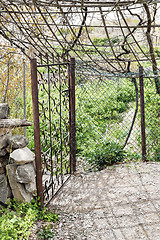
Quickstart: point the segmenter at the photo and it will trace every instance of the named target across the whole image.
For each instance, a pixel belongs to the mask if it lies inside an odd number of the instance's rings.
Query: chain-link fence
[[[157,92],[156,84],[157,78],[154,74],[153,72],[149,70],[145,72],[144,83],[144,93],[145,113],[145,124],[146,144],[146,155],[148,160],[155,161],[160,161],[160,96]],[[159,72],[158,75],[160,75]]]
[[[138,70],[136,73],[122,74],[117,75],[105,72],[87,63],[77,62],[76,69],[76,115],[77,137],[77,156],[82,157],[89,160],[89,162],[94,164],[97,163],[100,169],[109,164],[134,159],[139,159],[142,157],[141,150],[141,146],[142,142],[141,137],[141,121],[140,104],[139,75]],[[153,71],[152,73],[144,72],[144,83],[144,87],[146,126],[146,155],[148,160],[158,160],[159,143],[159,102],[160,96],[156,92]],[[151,78],[147,78],[150,74]]]
[[[117,75],[100,69],[86,62],[76,61],[76,130],[77,156],[89,159],[92,163],[99,157],[103,159],[108,157],[109,165],[120,160],[140,159],[142,157],[141,150],[141,125],[140,102],[139,77],[138,68],[136,73],[120,74]],[[29,61],[25,60],[20,56],[9,58],[1,59],[0,66],[1,75],[0,78],[0,92],[1,102],[5,102],[9,104],[10,110],[10,118],[26,118],[32,122],[32,104],[30,82],[30,65]],[[159,161],[160,157],[159,137],[160,131],[160,97],[155,86],[155,76],[153,72],[144,68],[144,91],[145,113],[146,152],[147,159]],[[29,148],[34,148],[33,131],[33,127],[27,128],[27,137],[31,139]],[[24,129],[16,129],[16,133],[24,133]],[[126,156],[123,158],[124,150]]]
[[[28,60],[23,58],[23,56],[19,54],[10,54],[9,56],[0,60],[0,95],[1,103],[8,103],[10,110],[10,112],[9,117],[13,119],[27,119],[31,121],[32,121],[32,104],[31,93],[30,72],[30,65]],[[17,134],[22,134],[26,135],[26,128],[18,128],[15,130]]]

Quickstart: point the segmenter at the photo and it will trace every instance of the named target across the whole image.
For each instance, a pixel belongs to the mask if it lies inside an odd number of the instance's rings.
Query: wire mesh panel
[[[77,156],[87,158],[93,165],[99,161],[98,165],[101,170],[102,165],[109,165],[121,161],[124,157],[125,153],[125,159],[129,158],[137,158],[141,157],[141,143],[139,142],[140,126],[140,122],[137,117],[138,113],[138,88],[136,78],[131,75],[121,75],[117,76],[113,74],[102,71],[94,66],[84,62],[77,62],[76,69],[76,121],[77,133],[76,131],[77,139]]]
[[[70,165],[69,156],[70,152],[69,145],[69,96],[68,73],[68,64],[56,64],[51,66],[49,65],[39,65],[38,68],[39,71],[38,76],[39,102],[40,129],[41,141],[42,170],[43,177],[44,195],[44,201],[49,201],[68,178],[70,175]]]
[[[4,102],[9,104],[10,108],[10,114],[12,118],[23,118],[24,112],[24,94],[23,87],[24,89],[24,84],[27,92],[28,93],[30,89],[30,77],[28,73],[29,71],[29,63],[24,60],[20,55],[17,56],[11,56],[10,59],[2,59],[0,62],[0,71],[1,75],[0,80],[0,96],[1,102]],[[26,82],[25,83],[24,82],[24,78]]]
[[[10,111],[9,117],[13,119],[26,119],[30,121],[32,121],[31,95],[30,76],[30,65],[28,59],[27,59],[14,48],[7,48],[6,53],[1,50],[0,53],[0,102],[2,103],[6,103],[9,105]],[[24,134],[26,137],[26,128],[15,128],[17,129],[13,129],[13,134]],[[28,134],[26,138],[29,138]]]
[[[160,161],[160,111],[160,96],[158,92],[158,90],[156,86],[157,77],[153,75],[155,73],[149,70],[145,70],[144,73],[144,95],[145,115],[145,125],[146,145],[146,156],[147,160],[156,161]]]

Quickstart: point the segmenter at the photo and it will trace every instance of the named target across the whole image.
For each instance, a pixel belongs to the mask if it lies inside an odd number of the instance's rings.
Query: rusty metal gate
[[[113,84],[115,89],[115,79],[112,77],[111,79],[107,78],[107,84],[101,76],[97,77],[93,76],[87,78],[87,82],[83,83],[83,70],[79,71],[77,62],[76,65],[76,94],[75,91],[75,59],[71,57],[71,60],[61,63],[50,63],[37,65],[36,59],[31,60],[32,97],[33,101],[34,130],[37,179],[37,192],[41,200],[41,204],[50,202],[50,201],[69,178],[76,170],[76,153],[79,159],[84,157],[84,153],[81,149],[92,152],[94,149],[90,149],[89,142],[92,148],[96,140],[95,135],[100,142],[99,132],[103,122],[107,123],[105,112],[101,111],[103,102],[107,104],[109,100],[113,100],[111,88]],[[123,148],[127,146],[128,139],[131,138],[135,144],[136,136],[133,140],[134,135],[131,135],[138,110],[138,87],[135,78],[132,77],[132,81],[126,77],[121,82],[116,79],[117,91],[114,95],[115,99],[114,103],[113,114],[116,105],[119,111],[119,121],[113,116],[112,111],[109,120],[114,120],[115,129],[110,123],[111,131],[106,137],[107,132],[101,133],[102,137],[108,141],[110,137],[113,143],[113,137],[118,141],[125,141]],[[143,161],[146,161],[146,151],[144,101],[143,76],[143,68],[139,67],[139,72],[136,76],[140,81],[140,105],[141,127],[139,122],[134,130],[139,133],[141,128],[141,141],[142,151],[138,156],[142,157]],[[128,117],[131,111],[133,115],[130,122],[122,123],[125,111]],[[126,93],[128,93],[129,102],[126,103],[126,109],[119,97],[126,99]],[[75,134],[75,93],[77,98],[76,111],[76,122],[77,140]],[[91,116],[98,118],[98,124],[102,120],[101,125],[96,126],[95,122],[91,121]],[[129,156],[135,156],[135,147]],[[128,106],[135,111],[128,110]],[[91,131],[90,127],[94,127],[94,131]],[[109,110],[109,106],[107,105],[106,112]],[[119,108],[121,102],[123,109]],[[116,142],[115,146],[117,147],[119,143]],[[95,104],[98,104],[96,109]],[[77,142],[77,150],[76,147],[76,140]],[[124,129],[122,127],[124,123]],[[117,121],[115,125],[115,120]]]
[[[47,65],[42,62],[38,66],[36,59],[31,59],[31,71],[32,89],[33,111],[34,129],[35,147],[37,175],[37,188],[38,196],[40,196],[41,204],[49,202],[68,179],[75,170],[76,169],[75,154],[75,59],[73,58],[69,61],[58,63],[50,63],[47,59]]]

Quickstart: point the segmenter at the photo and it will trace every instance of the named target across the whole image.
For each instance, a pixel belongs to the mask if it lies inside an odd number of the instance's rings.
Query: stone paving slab
[[[74,240],[138,240],[160,240],[160,163],[129,163],[108,168],[99,172],[94,172],[72,176],[68,182],[64,186],[55,199],[51,201],[49,207],[51,210],[55,209],[60,213],[58,222],[54,225],[55,237],[56,240],[65,240],[69,239]]]

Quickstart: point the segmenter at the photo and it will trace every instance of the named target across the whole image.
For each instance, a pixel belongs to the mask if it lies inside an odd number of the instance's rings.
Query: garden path
[[[54,224],[55,240],[62,240],[72,239],[77,240],[115,240],[138,240],[142,239],[149,240],[160,240],[160,163],[127,163],[109,167],[99,172],[81,173],[71,177],[69,181],[64,185],[63,189],[50,204],[49,207],[52,210],[56,209],[59,213],[59,221]]]
[[[138,122],[138,118],[136,117],[133,128],[131,132],[131,134],[128,140],[127,144],[125,148],[125,150],[130,150],[131,152],[135,152],[139,154],[141,153],[141,148],[138,144],[137,137],[139,135],[140,131],[140,127]],[[128,132],[131,126],[131,125],[135,111],[135,109],[136,108],[132,107],[130,109],[125,115],[123,119],[123,122],[121,124],[123,127],[124,128],[126,127],[127,132]]]

